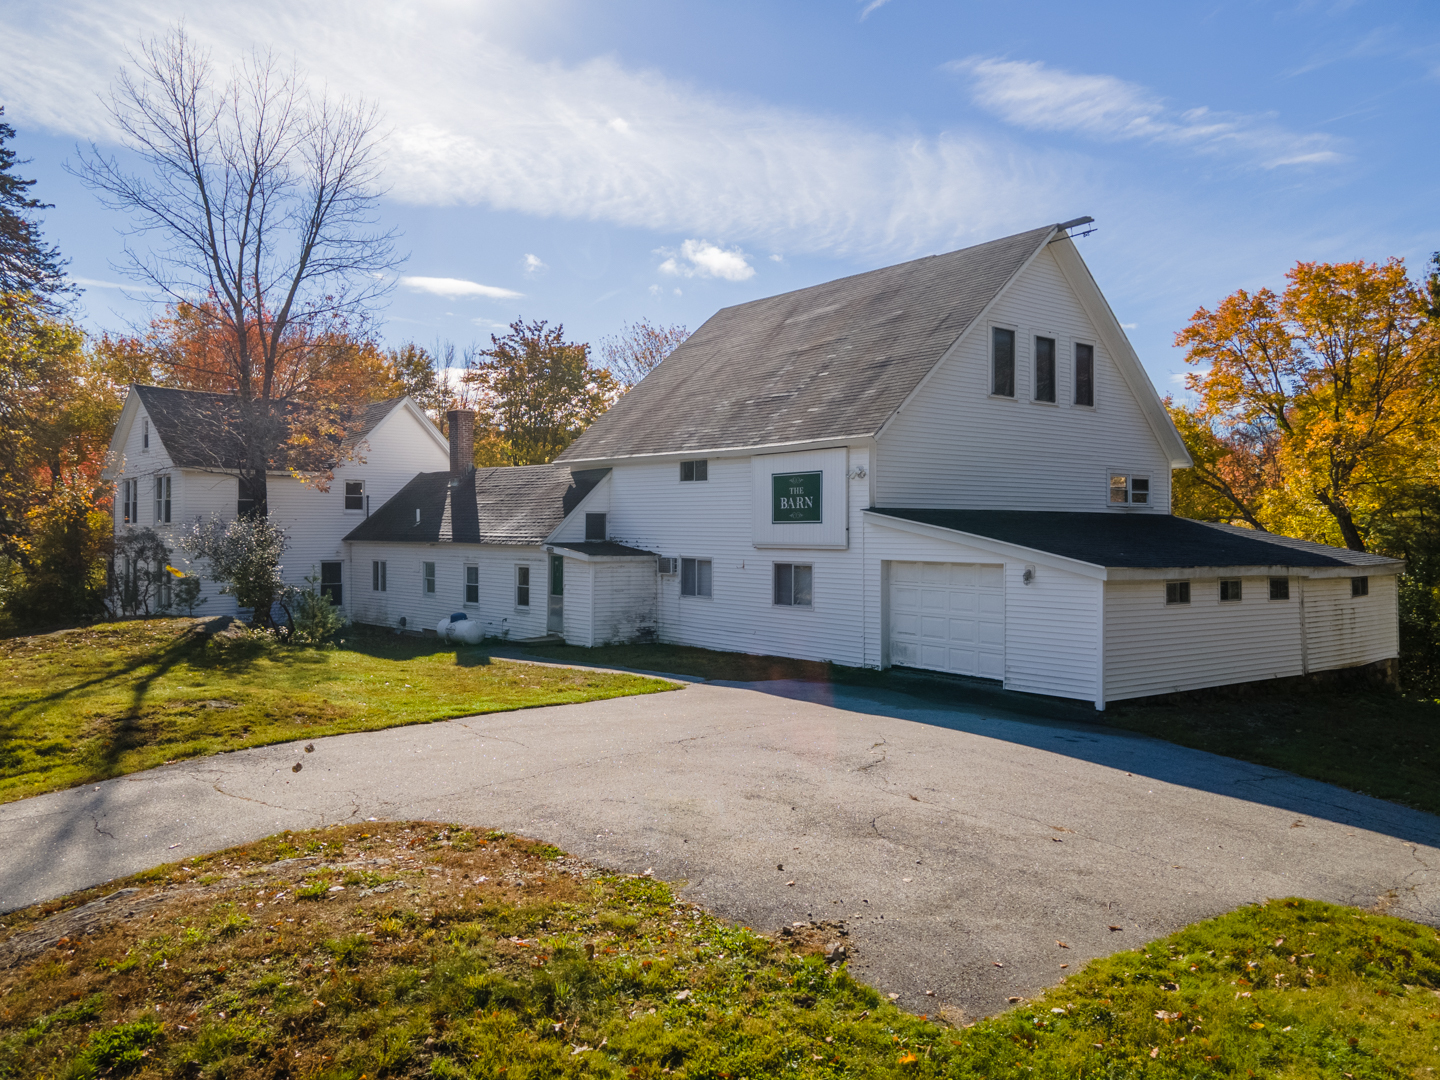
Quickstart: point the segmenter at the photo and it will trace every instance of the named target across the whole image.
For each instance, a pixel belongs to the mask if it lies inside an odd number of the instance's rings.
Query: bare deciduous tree
[[[305,400],[305,387],[324,358],[312,355],[331,330],[363,323],[369,308],[391,284],[388,272],[395,266],[394,233],[380,229],[375,216],[379,174],[375,108],[357,101],[310,94],[298,72],[257,51],[218,85],[208,57],[180,29],[146,43],[121,73],[108,101],[109,111],[125,140],[149,168],[133,174],[92,145],[76,170],[112,207],[132,215],[135,234],[154,234],[161,241],[143,252],[126,245],[126,271],[174,305],[189,305],[212,324],[237,401],[233,419],[215,416],[214,424],[238,428],[219,441],[244,448],[239,463],[216,461],[217,468],[237,471],[248,486],[259,514],[267,512],[266,472],[274,468],[325,473],[346,419],[332,402]]]
[[[639,382],[689,336],[689,331],[682,325],[664,326],[650,323],[648,319],[642,317],[636,324],[623,324],[621,334],[602,339],[600,349],[603,362],[623,389],[628,390]]]

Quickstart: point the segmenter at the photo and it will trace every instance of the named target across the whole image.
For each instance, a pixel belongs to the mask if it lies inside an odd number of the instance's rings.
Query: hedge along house
[[[1012,689],[1105,703],[1125,698],[1393,661],[1398,652],[1397,560],[1170,516],[1171,470],[1190,464],[1181,438],[1067,231],[1084,218],[721,310],[574,442],[552,466],[473,470],[469,413],[453,413],[449,470],[415,473],[381,509],[344,530],[348,612],[359,621],[419,630],[460,609],[494,635],[522,639],[557,633],[581,646],[640,639],[876,667],[900,665],[997,680]]]
[[[117,534],[133,529],[152,527],[174,551],[171,562],[177,568],[192,569],[178,538],[197,521],[229,521],[248,509],[251,501],[238,472],[243,457],[236,399],[233,395],[134,384],[129,391],[112,439],[104,477],[114,483],[114,527]],[[448,460],[448,443],[416,403],[404,397],[375,403],[357,411],[347,429],[326,492],[280,467],[268,471],[267,484],[271,517],[286,530],[289,542],[282,568],[285,581],[298,586],[315,576],[334,601],[344,606],[350,587],[342,538],[374,508],[380,507],[420,470],[442,468]],[[196,614],[236,614],[234,598],[220,595],[202,566],[194,567],[202,576],[204,605]]]

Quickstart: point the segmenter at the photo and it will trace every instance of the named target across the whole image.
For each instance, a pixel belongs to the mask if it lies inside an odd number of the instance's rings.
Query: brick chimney
[[[455,476],[464,475],[474,470],[474,454],[473,450],[474,430],[474,412],[469,410],[452,410],[447,413],[450,453],[450,473]]]

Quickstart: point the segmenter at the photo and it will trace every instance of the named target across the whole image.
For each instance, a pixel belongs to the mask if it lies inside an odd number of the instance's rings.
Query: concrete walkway
[[[457,821],[527,833],[606,866],[688,881],[687,895],[729,918],[769,931],[796,920],[845,918],[851,923],[857,973],[917,1012],[991,1013],[1058,980],[1088,958],[1132,946],[1248,902],[1290,894],[1373,907],[1440,925],[1440,818],[1259,767],[1092,726],[943,708],[901,694],[797,683],[701,684],[670,693],[508,713],[319,740],[310,755],[297,743],[196,760],[0,807],[0,910],[9,910],[169,861],[291,829],[376,817]]]

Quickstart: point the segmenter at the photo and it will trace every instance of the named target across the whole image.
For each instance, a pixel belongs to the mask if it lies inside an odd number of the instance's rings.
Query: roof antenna
[[[1094,218],[1090,216],[1084,216],[1055,225],[1058,235],[1053,238],[1051,243],[1063,238],[1074,238],[1087,236],[1095,232],[1097,227],[1093,225]],[[1085,225],[1092,226],[1077,234],[1068,234],[1066,230]]]

